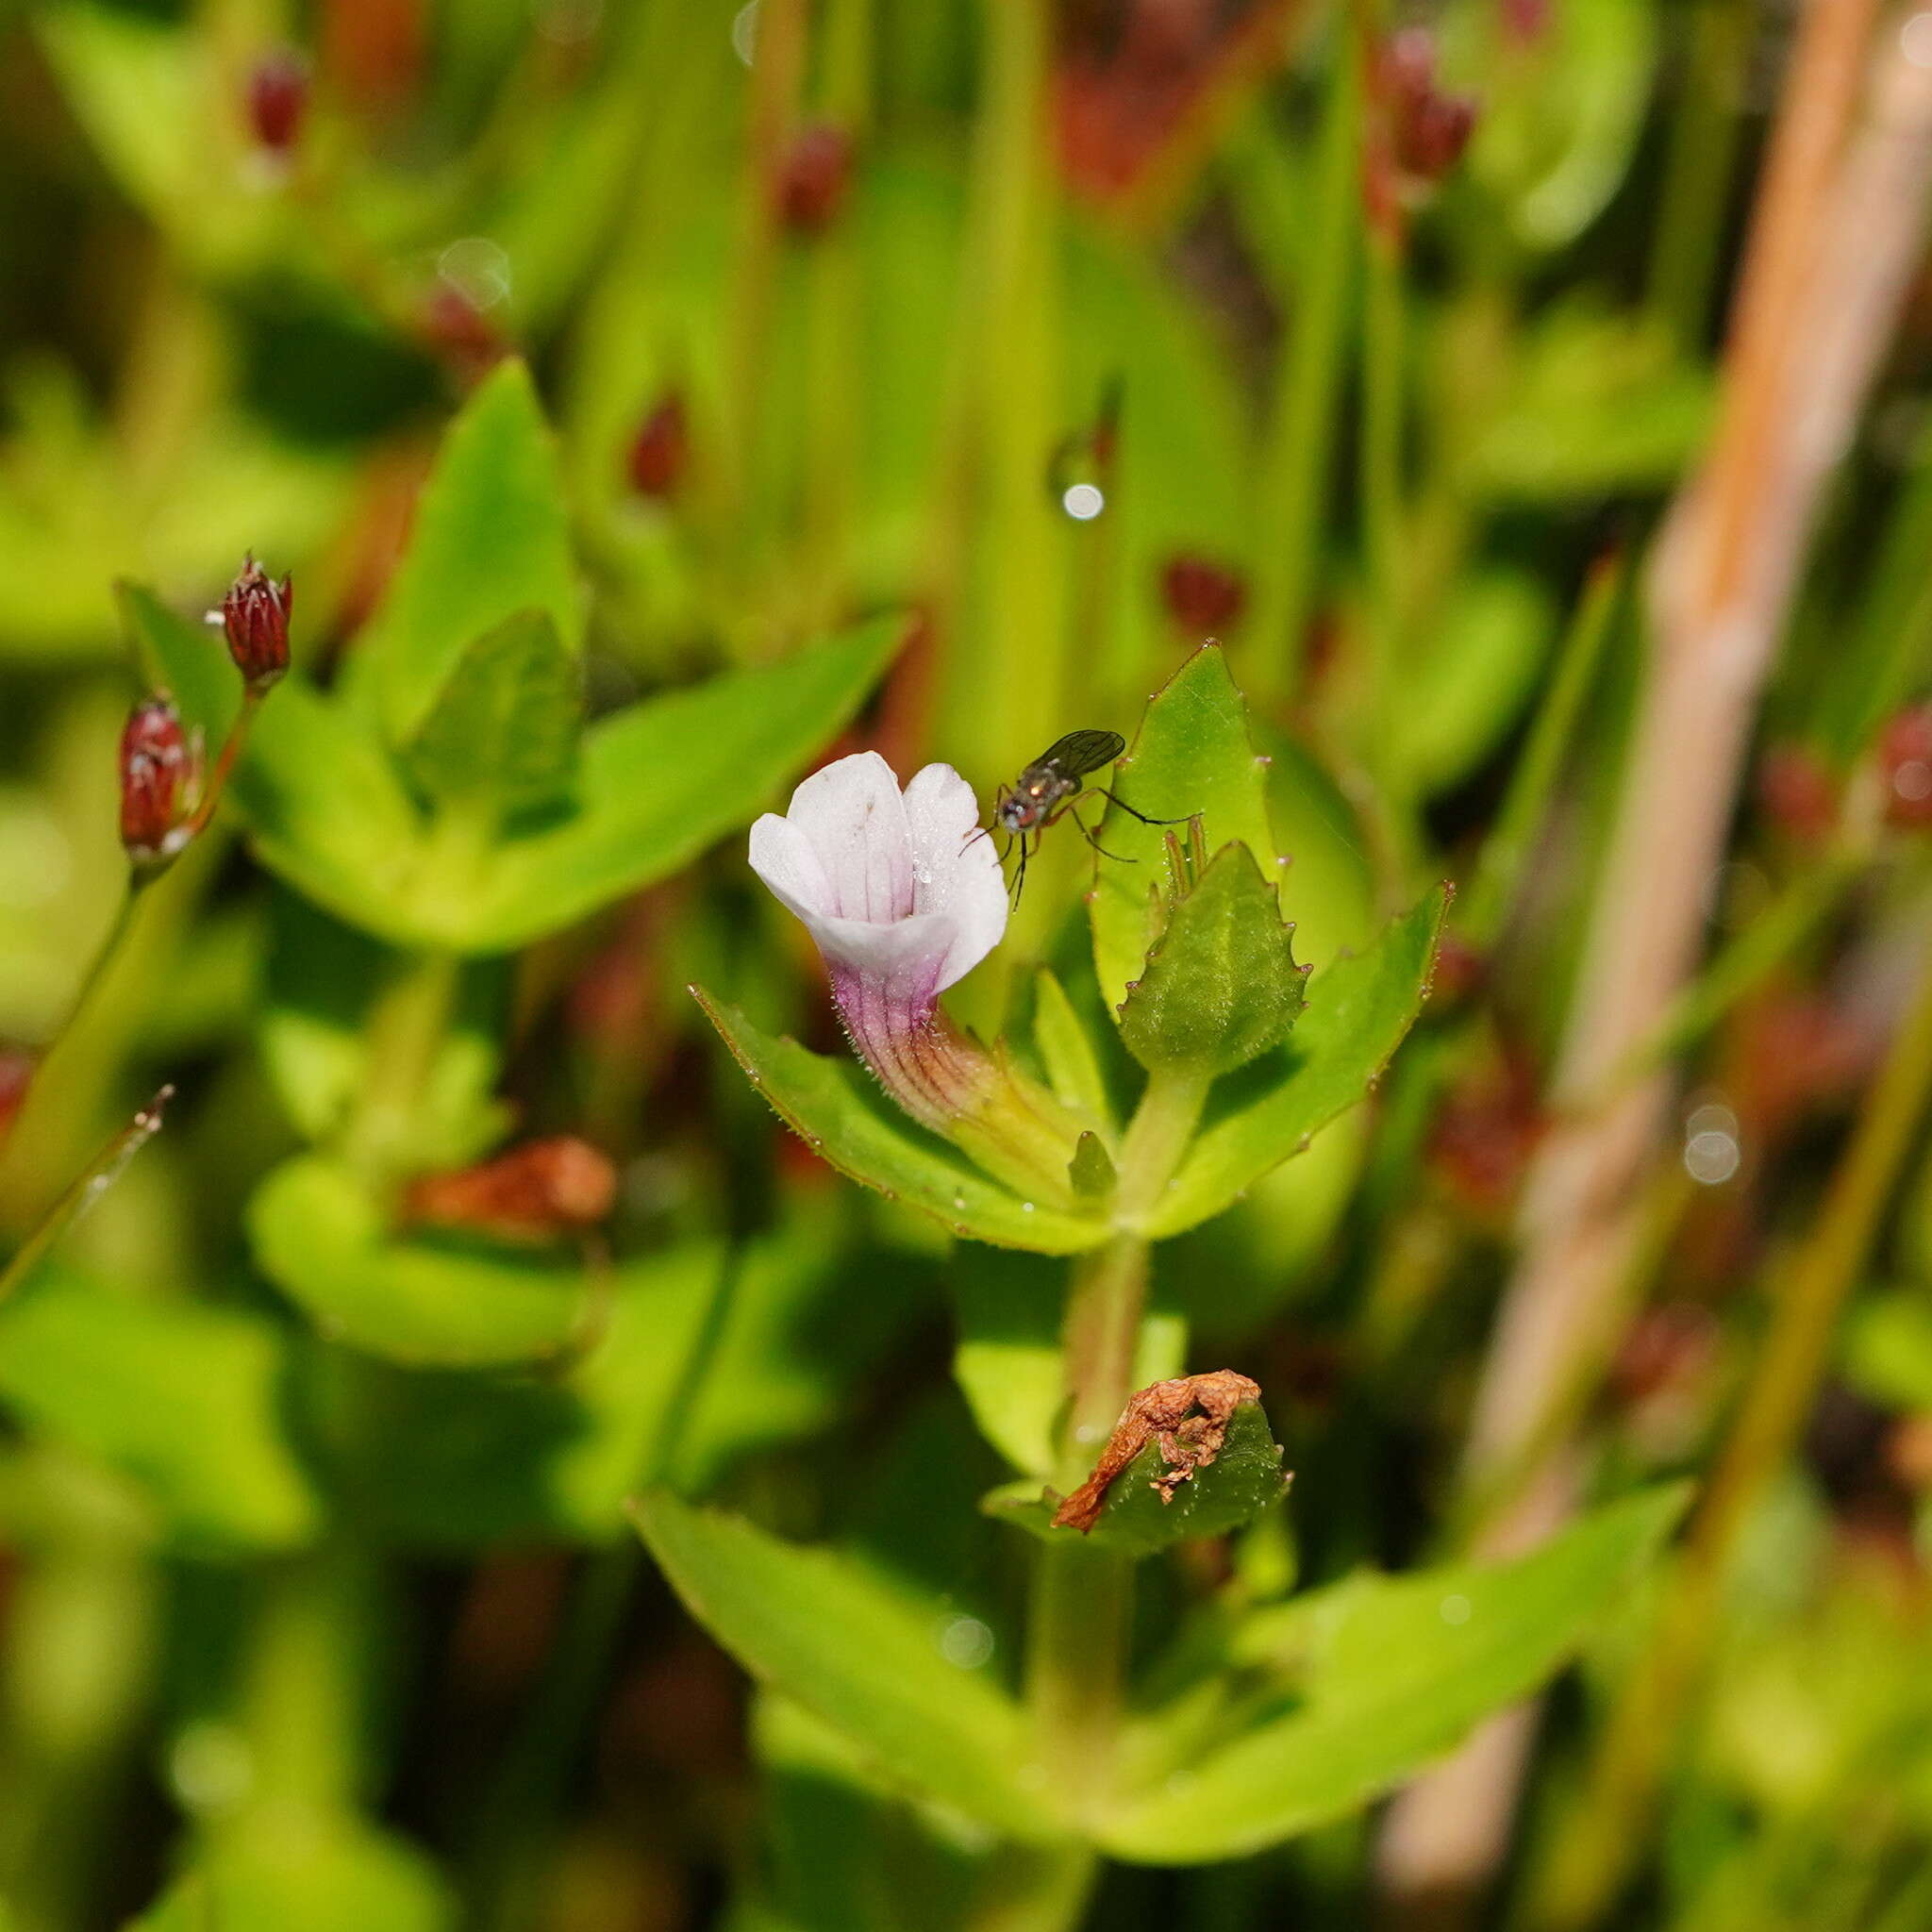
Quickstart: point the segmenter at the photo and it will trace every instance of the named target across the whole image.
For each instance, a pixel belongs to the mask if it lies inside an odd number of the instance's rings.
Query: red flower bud
[[[828,124],[813,124],[798,130],[779,161],[774,190],[777,210],[784,225],[797,234],[815,235],[824,231],[836,217],[843,202],[849,183],[853,155],[853,141],[848,131]]]
[[[291,49],[276,48],[262,55],[250,74],[247,88],[247,110],[250,128],[258,146],[272,155],[286,156],[298,140],[309,95],[309,75],[307,62]]]
[[[0,1141],[4,1139],[25,1103],[36,1071],[37,1062],[34,1057],[23,1048],[0,1046]]]
[[[641,493],[657,500],[671,496],[683,476],[689,457],[689,435],[686,410],[682,395],[674,391],[660,396],[640,427],[628,452],[627,468],[632,486]]]
[[[420,1177],[409,1190],[408,1211],[415,1220],[430,1224],[486,1233],[510,1241],[543,1241],[592,1226],[609,1216],[616,1195],[616,1171],[608,1157],[586,1141],[568,1135],[531,1141],[467,1170]]]
[[[1932,707],[1919,707],[1897,713],[1885,726],[1879,738],[1878,758],[1885,784],[1885,810],[1888,823],[1906,829],[1922,829],[1932,825]]]
[[[508,341],[490,317],[460,289],[447,281],[441,281],[425,296],[420,317],[424,339],[433,351],[447,359],[460,374],[473,380],[490,370],[508,353]]]
[[[1211,633],[1234,625],[1245,606],[1246,587],[1239,574],[1195,555],[1180,555],[1169,559],[1162,572],[1162,592],[1168,611],[1186,631]]]
[[[225,632],[230,654],[251,691],[264,691],[286,672],[290,660],[288,628],[292,603],[291,579],[286,575],[278,587],[250,555],[223,600],[222,611]]]
[[[1839,809],[1837,790],[1829,772],[1809,750],[1796,743],[1772,746],[1764,756],[1757,774],[1758,800],[1765,814],[1780,831],[1800,841],[1814,844],[1829,835],[1837,822]]]
[[[1438,181],[1457,163],[1474,131],[1477,109],[1472,97],[1444,92],[1436,85],[1437,51],[1434,36],[1427,28],[1416,26],[1400,30],[1386,43],[1377,65],[1377,87],[1387,123],[1389,146],[1397,171],[1409,183],[1423,185]]]
[[[188,814],[197,761],[175,708],[166,697],[157,697],[135,707],[124,730],[119,750],[121,839],[129,857],[139,866],[169,856],[169,839]]]

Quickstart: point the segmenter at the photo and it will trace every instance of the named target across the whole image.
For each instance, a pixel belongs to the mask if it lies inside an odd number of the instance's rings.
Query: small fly
[[[1112,731],[1083,729],[1065,734],[1021,772],[1013,785],[1000,787],[993,812],[993,824],[1010,836],[1000,855],[1003,863],[1017,841],[1021,859],[1011,891],[1016,906],[1023,891],[1031,837],[1035,846],[1046,828],[1069,813],[1091,845],[1104,856],[1130,863],[1134,860],[1108,851],[1074,808],[1086,777],[1114,763],[1125,749],[1124,738]],[[1184,819],[1154,819],[1137,810],[1104,785],[1091,789],[1145,824],[1184,824]],[[974,836],[988,836],[985,827]]]

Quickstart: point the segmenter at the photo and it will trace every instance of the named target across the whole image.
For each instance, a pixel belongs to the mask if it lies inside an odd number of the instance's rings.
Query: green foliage
[[[1098,1519],[1089,1531],[1051,1526],[1058,1497],[1041,1495],[1037,1484],[1012,1483],[994,1491],[981,1504],[988,1513],[1053,1542],[1074,1539],[1133,1557],[1152,1557],[1183,1540],[1222,1537],[1239,1530],[1282,1499],[1290,1481],[1282,1467],[1283,1450],[1274,1440],[1262,1405],[1250,1401],[1238,1406],[1228,1423],[1225,1441],[1212,1463],[1200,1468],[1165,1496],[1156,1484],[1170,1470],[1158,1443],[1150,1441],[1113,1480]]]
[[[547,1265],[514,1253],[389,1238],[378,1204],[347,1167],[321,1157],[305,1155],[286,1162],[265,1180],[250,1203],[247,1219],[254,1253],[262,1271],[326,1332],[391,1360],[427,1364],[500,1365],[558,1356],[589,1330],[601,1287],[584,1262]]]
[[[698,1001],[748,1075],[789,1125],[814,1150],[849,1177],[932,1216],[955,1233],[1000,1245],[1047,1254],[1074,1254],[1107,1240],[1108,1224],[1024,1200],[1013,1191],[977,1170],[945,1142],[918,1127],[891,1107],[851,1062],[813,1054],[791,1040],[770,1038],[737,1009],[722,1007],[699,991]]]
[[[575,770],[582,726],[582,702],[577,663],[546,612],[528,609],[512,615],[475,638],[461,656],[405,754],[406,768],[421,792],[441,809],[480,814],[486,822],[566,801]]]
[[[1281,922],[1274,882],[1265,879],[1248,847],[1224,846],[1197,876],[1176,884],[1161,932],[1120,1012],[1122,1039],[1145,1067],[1211,1078],[1239,1069],[1285,1040],[1304,1004],[1304,973],[1291,957],[1292,928]]]
[[[177,1543],[225,1553],[290,1548],[312,1540],[323,1526],[322,1502],[290,1439],[291,1354],[282,1326],[259,1314],[175,1299],[134,1296],[61,1274],[42,1278],[32,1293],[0,1310],[0,1399],[18,1421],[78,1449],[131,1479],[163,1532]]]
[[[515,358],[504,361],[474,395],[446,433],[434,472],[417,507],[408,548],[376,615],[360,638],[352,662],[351,691],[373,700],[391,743],[406,747],[418,740],[459,665],[486,637],[523,612],[547,616],[557,643],[575,656],[582,638],[581,601],[556,454],[527,369]],[[527,658],[511,645],[512,631],[491,656],[470,665],[469,708],[490,703],[488,679],[511,680],[531,675]]]
[[[1291,1043],[1263,1058],[1214,1094],[1201,1129],[1149,1225],[1157,1238],[1178,1233],[1224,1209],[1247,1186],[1307,1147],[1312,1135],[1367,1092],[1409,1028],[1425,995],[1449,895],[1440,890],[1394,923],[1361,956],[1341,958],[1315,977]]]
[[[248,1932],[286,1927],[286,1932],[335,1932],[347,1924],[382,1927],[388,1932],[452,1932],[458,1922],[455,1899],[428,1861],[399,1837],[375,1829],[349,1815],[275,1814],[270,1810],[211,1844],[156,1905],[129,1926],[127,1932],[205,1932],[209,1925]]]
[[[868,1574],[851,1557],[785,1544],[742,1521],[690,1507],[660,1491],[639,1499],[635,1520],[655,1557],[693,1615],[754,1674],[862,1746],[882,1773],[1026,1842],[1049,1841],[1060,1832],[1021,1776],[1026,1747],[1020,1710],[977,1664],[954,1663],[942,1645],[951,1616],[944,1605],[919,1600]]]
[[[1245,706],[1222,650],[1209,644],[1199,649],[1150,701],[1140,734],[1115,772],[1120,797],[1151,819],[1201,817],[1208,850],[1235,841],[1244,843],[1265,875],[1278,861],[1268,815],[1266,765],[1255,756],[1248,735]],[[1090,905],[1095,962],[1104,997],[1118,1009],[1160,932],[1159,887],[1167,872],[1163,829],[1109,807],[1099,835],[1103,844],[1131,863],[1102,865]]]
[[[1154,1713],[1136,1747],[1150,1767],[1147,1790],[1109,1816],[1102,1837],[1115,1856],[1138,1861],[1180,1863],[1241,1856],[1343,1814],[1453,1746],[1481,1717],[1529,1691],[1560,1663],[1652,1553],[1683,1508],[1683,1491],[1669,1490],[1626,1500],[1584,1520],[1532,1555],[1500,1566],[1458,1566],[1395,1579],[1353,1579],[1249,1617],[1233,1638],[1235,1658],[1279,1674],[1297,1707],[1191,1749],[1184,1763],[1164,1762],[1160,1713]]]

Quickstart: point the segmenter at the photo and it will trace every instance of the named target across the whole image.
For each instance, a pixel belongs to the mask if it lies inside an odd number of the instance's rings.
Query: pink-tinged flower
[[[987,955],[1005,934],[1008,900],[994,844],[978,832],[978,805],[967,782],[949,765],[929,764],[902,791],[892,769],[874,752],[840,758],[798,785],[785,817],[766,813],[751,828],[750,863],[774,894],[807,924],[825,959],[836,1002],[856,1047],[901,1104],[928,1124],[942,1125],[973,1104],[991,1069],[985,1056],[937,1024],[938,996]]]
[[[750,864],[777,898],[808,925],[825,961],[837,1007],[854,1046],[893,1099],[923,1124],[949,1137],[991,1171],[1046,1196],[1061,1191],[1081,1126],[1006,1059],[954,1028],[939,1008],[939,995],[986,957],[1005,934],[1008,908],[1005,882],[992,841],[979,833],[978,804],[965,780],[947,764],[927,765],[904,788],[882,757],[867,752],[837,760],[798,785],[785,817],[766,813],[750,831]]]

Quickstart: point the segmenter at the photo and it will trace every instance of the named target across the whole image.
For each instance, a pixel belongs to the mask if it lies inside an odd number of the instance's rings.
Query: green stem
[[[426,952],[413,957],[384,994],[368,1026],[368,1076],[361,1106],[346,1136],[345,1152],[374,1190],[386,1192],[407,1174],[417,1132],[421,1102],[455,1004],[461,962],[451,953]]]
[[[0,1273],[0,1303],[4,1303],[25,1282],[53,1245],[92,1202],[116,1179],[133,1155],[160,1128],[163,1111],[175,1090],[164,1086],[128,1124],[120,1129],[47,1209]]]
[[[1510,911],[1524,871],[1546,819],[1550,799],[1568,756],[1587,699],[1594,684],[1625,581],[1622,558],[1614,553],[1601,559],[1591,573],[1559,651],[1556,674],[1515,767],[1503,806],[1483,846],[1474,881],[1461,912],[1460,925],[1474,944],[1484,949],[1495,941]]]
[[[1199,1076],[1154,1073],[1124,1140],[1118,1168],[1119,1233],[1076,1264],[1064,1327],[1064,1373],[1070,1412],[1059,1483],[1069,1490],[1085,1476],[1134,1390],[1135,1368],[1149,1281],[1149,1242],[1137,1227],[1164,1191],[1198,1122],[1208,1082]],[[1041,1547],[1036,1563],[1028,1631],[1027,1690],[1042,1768],[1057,1804],[1074,1819],[1091,1813],[1108,1789],[1131,1628],[1133,1571],[1126,1557],[1069,1539]]]
[[[1386,761],[1378,756],[1401,663],[1402,447],[1404,375],[1403,253],[1399,240],[1370,232],[1366,257],[1360,479],[1366,594],[1367,693],[1364,707],[1362,745],[1377,778],[1387,782]]]
[[[1622,1698],[1593,1765],[1589,1786],[1532,1896],[1531,1924],[1562,1932],[1598,1923],[1625,1879],[1682,1714],[1704,1674],[1740,1534],[1765,1486],[1791,1455],[1828,1364],[1838,1316],[1863,1269],[1882,1214],[1900,1178],[1932,1092],[1932,960],[1927,960],[1909,1012],[1866,1100],[1849,1146],[1835,1169],[1817,1222],[1784,1275],[1767,1336],[1704,1495],[1656,1639]]]
[[[1721,263],[1727,208],[1743,124],[1737,108],[1756,22],[1755,8],[1739,0],[1701,0],[1690,25],[1686,62],[1671,131],[1657,221],[1648,272],[1648,304],[1684,351],[1696,354],[1704,348],[1712,295]]]
[[[1360,207],[1361,66],[1357,35],[1339,33],[1321,133],[1307,249],[1296,282],[1297,308],[1276,378],[1276,406],[1260,479],[1261,540],[1256,573],[1256,635],[1266,651],[1281,653],[1280,694],[1292,700],[1302,676],[1309,616],[1319,582],[1334,443],[1341,410],[1351,289],[1357,269]]]

